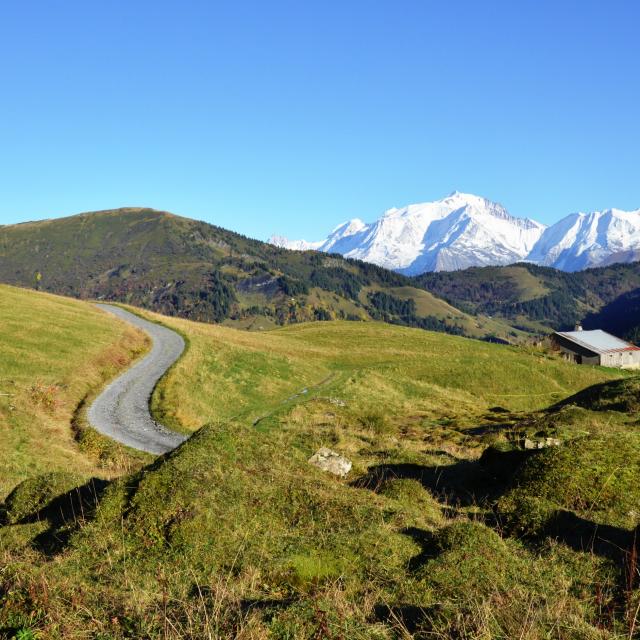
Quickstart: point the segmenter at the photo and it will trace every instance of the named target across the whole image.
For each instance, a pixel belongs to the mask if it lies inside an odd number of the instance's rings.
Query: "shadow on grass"
[[[527,458],[539,454],[538,450],[525,451],[521,450],[504,451],[488,448],[479,461],[460,460],[444,466],[429,466],[409,463],[383,464],[370,467],[366,474],[352,482],[350,486],[381,492],[389,482],[398,479],[409,479],[419,481],[442,505],[445,515],[449,517],[460,515],[460,508],[478,506],[485,509],[485,514],[474,514],[474,517],[481,517],[487,526],[499,530],[503,528],[494,508],[496,502],[509,488],[518,469]],[[627,563],[634,545],[639,545],[636,554],[640,557],[640,534],[636,540],[634,531],[610,525],[603,525],[566,510],[557,510],[547,522],[539,538],[553,538],[577,551],[590,553],[613,560],[620,568]],[[429,532],[413,528],[402,531],[422,547],[422,552],[410,561],[410,568],[416,568],[434,555]]]
[[[84,522],[92,517],[99,502],[109,483],[108,481],[96,478],[92,478],[85,484],[55,498],[40,509],[18,520],[16,524],[24,524],[45,521],[49,524],[48,528],[33,539],[31,544],[36,549],[49,557],[56,555],[64,549],[72,533]]]
[[[383,464],[370,467],[365,475],[352,482],[352,486],[378,492],[389,482],[396,479],[408,479],[417,480],[441,502],[447,505],[468,506],[484,502],[492,494],[491,479],[477,462],[459,461],[450,465],[440,466],[428,466],[409,463]]]
[[[422,567],[427,561],[435,558],[438,554],[433,533],[417,527],[407,527],[399,532],[411,538],[421,549],[420,553],[410,559],[407,566],[410,571],[415,571]]]
[[[351,483],[352,487],[368,489],[377,493],[389,482],[396,479],[410,479],[418,481],[444,506],[451,509],[472,506],[485,506],[494,501],[504,492],[512,476],[523,461],[529,456],[531,452],[512,451],[484,456],[479,461],[459,460],[447,465],[429,466],[410,463],[382,464],[370,467],[367,473]]]
[[[493,452],[485,459],[478,461],[459,461],[450,465],[433,467],[414,464],[384,464],[371,467],[366,474],[353,482],[352,486],[380,492],[389,481],[397,479],[410,479],[419,481],[443,506],[448,517],[459,515],[458,509],[462,507],[477,506],[488,508],[484,517],[484,523],[493,528],[500,528],[500,523],[492,507],[496,500],[509,488],[514,472],[526,458],[537,453],[536,451]],[[614,526],[599,524],[567,510],[558,510],[548,521],[540,537],[556,539],[577,551],[582,551],[608,558],[620,565],[625,562],[634,543],[634,531]],[[411,561],[415,568],[433,555],[430,546],[431,537],[428,532],[417,529],[409,529],[402,532],[412,537],[423,548],[423,552]]]
[[[567,406],[574,405],[593,411],[615,411],[625,413],[633,413],[640,409],[640,376],[631,377],[595,384],[549,407],[546,412],[555,412]]]
[[[417,605],[406,603],[400,603],[394,605],[380,604],[374,605],[374,616],[377,621],[385,623],[406,633],[414,634],[421,629],[428,628],[435,614],[438,610],[438,606],[430,607],[422,607]]]
[[[544,528],[543,533],[544,537],[556,539],[574,550],[593,554],[610,559],[620,566],[626,563],[635,544],[640,544],[640,540],[636,540],[634,531],[614,526],[600,524],[581,517],[569,511],[559,510],[554,513]]]

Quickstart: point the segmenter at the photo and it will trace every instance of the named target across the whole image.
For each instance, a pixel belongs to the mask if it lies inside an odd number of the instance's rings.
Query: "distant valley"
[[[471,315],[481,314],[500,319],[519,329],[541,334],[550,329],[570,329],[579,322],[587,329],[601,328],[632,341],[640,340],[640,262],[618,264],[570,273],[556,269],[523,263],[506,266],[474,268],[459,271],[426,273],[412,279],[415,284],[428,290]]]

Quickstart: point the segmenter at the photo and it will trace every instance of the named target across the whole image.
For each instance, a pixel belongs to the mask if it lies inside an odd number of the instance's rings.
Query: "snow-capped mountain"
[[[279,246],[294,249],[314,249],[336,253],[370,262],[411,275],[429,271],[462,269],[466,267],[514,263],[527,257],[544,231],[546,226],[530,220],[513,217],[501,205],[474,195],[456,192],[438,201],[389,209],[375,222],[367,224],[357,218],[339,226],[323,241],[311,243],[303,241],[289,241],[281,237],[273,237],[269,241]]]
[[[274,235],[269,238],[268,242],[273,245],[283,248],[300,251],[313,250],[323,250],[322,247],[326,241],[309,242],[304,240],[290,240],[283,236],[278,235]]]
[[[282,247],[303,250],[312,249],[336,253],[370,262],[410,275],[431,271],[450,271],[474,266],[505,265],[520,261],[527,261],[568,271],[572,271],[619,262],[640,260],[640,209],[628,212],[616,209],[590,213],[574,213],[549,227],[534,221],[511,216],[503,206],[478,196],[456,192],[438,201],[388,209],[376,222],[368,223],[355,219],[337,226],[326,239],[318,242],[291,241],[279,236],[271,237],[270,242]]]
[[[573,271],[620,262],[631,262],[640,259],[640,209],[628,212],[616,209],[609,209],[601,212],[583,213],[574,213],[547,228],[527,258],[529,261],[567,271]]]

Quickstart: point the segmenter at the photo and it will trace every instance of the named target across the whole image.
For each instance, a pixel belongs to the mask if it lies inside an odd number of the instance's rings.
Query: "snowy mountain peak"
[[[490,200],[484,197],[458,191],[454,191],[445,198],[439,201],[447,204],[451,206],[470,207],[480,211],[484,211],[493,216],[502,219],[512,221],[520,226],[531,228],[540,228],[545,226],[527,218],[519,218],[511,215],[504,206],[499,203]]]
[[[458,191],[453,191],[452,193],[437,202],[447,203],[451,206],[456,206],[461,207],[466,206],[470,206],[478,208],[487,208],[504,209],[499,203],[493,202],[481,196]]]
[[[355,218],[351,220],[341,224],[335,227],[329,236],[339,233],[343,235],[350,235],[359,231],[363,229],[367,225],[360,218]]]
[[[366,223],[357,218],[337,226],[326,239],[318,242],[290,241],[281,237],[273,237],[270,242],[290,249],[317,249],[367,261],[411,275],[430,271],[463,269],[472,266],[503,265],[525,260],[566,270],[574,270],[619,261],[630,261],[640,258],[640,210],[628,212],[615,209],[598,212],[572,214],[549,228],[533,220],[513,216],[500,204],[476,195],[456,191],[439,200],[387,209],[376,222]]]
[[[268,243],[278,247],[293,250],[298,250],[302,251],[309,250],[320,250],[325,241],[312,242],[308,242],[304,240],[291,240],[281,235],[273,235],[268,239]]]
[[[574,271],[597,266],[602,266],[616,262],[630,262],[640,259],[640,210],[626,211],[612,208],[606,210],[587,213],[578,212],[570,215],[548,228],[530,253],[527,259],[538,264],[555,267],[563,270]]]
[[[495,204],[483,197],[455,190],[438,202],[459,202],[464,204],[480,206],[486,204]]]
[[[391,208],[385,211],[379,219],[368,224],[357,218],[336,227],[326,239],[317,243],[291,241],[281,238],[271,240],[276,244],[290,248],[314,248],[368,261],[409,274],[420,273],[427,270],[456,269],[485,264],[504,264],[522,259],[528,254],[545,227],[531,221],[512,217],[503,206],[481,197],[456,191],[445,198],[436,201]]]

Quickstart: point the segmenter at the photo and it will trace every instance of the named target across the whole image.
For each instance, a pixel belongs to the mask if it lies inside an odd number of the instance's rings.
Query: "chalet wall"
[[[621,368],[636,368],[640,367],[640,351],[623,351],[621,352],[603,354],[601,357],[601,362],[602,366]]]

